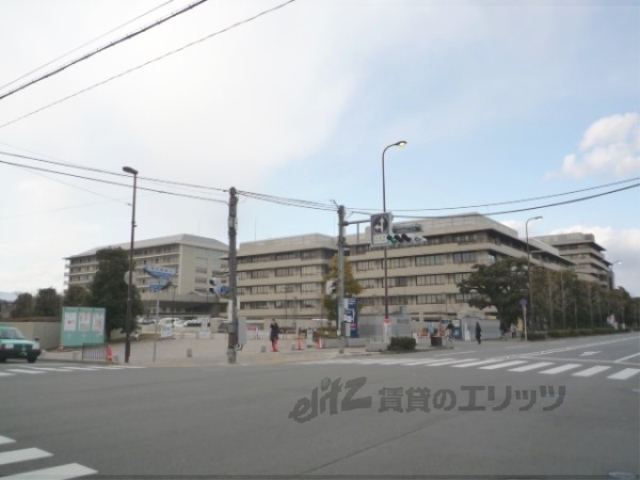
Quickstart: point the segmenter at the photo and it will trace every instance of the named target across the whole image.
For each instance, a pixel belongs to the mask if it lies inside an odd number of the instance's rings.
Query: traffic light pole
[[[231,187],[230,191],[228,223],[229,247],[229,285],[231,304],[231,323],[229,328],[227,356],[229,364],[236,364],[236,346],[238,343],[238,327],[237,304],[237,253],[236,249],[237,229],[237,205],[238,201],[236,188]]]
[[[344,317],[344,281],[344,246],[346,241],[345,236],[345,209],[343,205],[338,206],[339,226],[338,249],[338,295],[337,299],[338,311],[338,330],[340,334],[340,344],[339,353],[344,353],[343,345],[342,332]]]

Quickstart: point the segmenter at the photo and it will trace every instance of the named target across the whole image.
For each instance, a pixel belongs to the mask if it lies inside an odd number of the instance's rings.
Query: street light
[[[133,197],[132,210],[131,231],[131,235],[129,257],[129,270],[128,293],[127,308],[125,328],[126,335],[125,350],[125,363],[129,363],[130,351],[130,338],[133,295],[133,266],[134,244],[135,220],[136,193],[137,183],[137,177],[138,171],[130,167],[125,166],[122,171],[133,175]]]
[[[540,216],[536,216],[528,219],[525,224],[526,234],[527,258],[527,266],[528,280],[529,302],[529,316],[533,319],[533,306],[531,286],[531,278],[530,255],[529,241],[528,230],[528,225],[529,221],[533,221],[540,220],[544,217]],[[525,340],[527,340],[527,318],[524,319],[525,335]]]
[[[402,140],[388,146],[383,150],[382,157],[382,176],[383,198],[383,212],[386,213],[386,201],[385,178],[385,154],[388,149],[395,146],[400,147],[404,147],[407,143],[406,141]],[[388,303],[388,280],[387,257],[387,247],[385,244],[384,251],[384,294],[385,316],[385,320],[389,318]]]

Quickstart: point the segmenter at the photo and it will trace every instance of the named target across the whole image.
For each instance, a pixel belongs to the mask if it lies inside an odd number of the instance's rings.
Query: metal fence
[[[107,344],[82,344],[82,360],[106,360],[107,356]]]

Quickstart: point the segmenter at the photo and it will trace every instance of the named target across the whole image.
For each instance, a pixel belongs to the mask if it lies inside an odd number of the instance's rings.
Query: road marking
[[[0,453],[0,465],[5,465],[22,461],[31,460],[48,457],[52,456],[52,454],[36,448],[29,448],[7,452]]]
[[[640,373],[640,369],[628,368],[626,368],[615,374],[609,376],[606,378],[620,380],[625,380],[639,373]]]
[[[583,377],[587,377],[592,376],[603,371],[610,369],[612,367],[606,366],[595,366],[579,372],[573,374],[573,376]]]
[[[120,366],[94,366],[90,368],[92,368],[102,370],[120,370],[125,369],[128,367]]]
[[[13,375],[15,374],[11,373],[0,372],[0,377],[11,376],[15,376]]]
[[[26,367],[28,368],[36,370],[50,371],[63,372],[69,372],[69,370],[61,369],[63,368],[47,367]]]
[[[97,370],[96,368],[88,367],[61,367],[65,370],[72,370],[89,371],[93,371]]]
[[[481,367],[479,368],[483,369],[487,369],[487,370],[503,368],[511,366],[518,365],[525,363],[528,363],[525,361],[509,361],[511,362],[500,363],[498,364]]]
[[[34,480],[38,479],[55,480],[67,480],[93,474],[98,473],[96,470],[93,470],[76,463],[61,466],[21,473],[14,475],[2,477],[2,480]]]
[[[421,365],[428,364],[434,362],[438,362],[441,360],[431,359],[423,359],[423,360],[406,363],[403,365],[408,366]]]
[[[463,352],[448,353],[442,354],[437,354],[433,356],[435,357],[439,357],[451,355],[466,354],[473,353],[477,351],[461,351]]]
[[[551,362],[540,362],[536,363],[511,369],[508,371],[523,372],[528,371],[552,365],[554,364]]]
[[[614,361],[614,363],[621,363],[628,359],[638,356],[640,356],[640,353],[635,353],[637,354],[630,355]]]
[[[7,369],[8,372],[21,373],[36,374],[40,374],[44,373],[44,372],[32,370],[18,369]]]
[[[586,351],[579,355],[582,356],[587,356],[594,355],[602,352],[599,351]]]
[[[406,359],[389,359],[380,361],[376,361],[370,362],[371,364],[390,365],[405,363],[410,360]]]
[[[0,445],[11,443],[15,443],[15,440],[11,439],[12,438],[5,437],[0,435]]]
[[[479,359],[475,359],[471,358],[472,359],[461,359],[449,360],[437,361],[437,362],[425,365],[425,366],[429,366],[450,365],[457,363],[469,362],[478,360]]]
[[[539,372],[539,373],[548,374],[555,374],[559,373],[576,368],[583,366],[580,364],[567,364],[561,366]]]
[[[491,363],[494,363],[502,361],[504,359],[492,359],[490,360],[478,361],[476,362],[459,364],[457,365],[453,365],[453,367],[462,368],[470,367],[474,366],[483,365]]]

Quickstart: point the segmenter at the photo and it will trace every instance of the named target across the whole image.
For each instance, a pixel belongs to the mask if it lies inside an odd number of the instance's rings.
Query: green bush
[[[390,351],[411,351],[415,350],[416,342],[415,338],[411,337],[392,337],[389,348]]]

